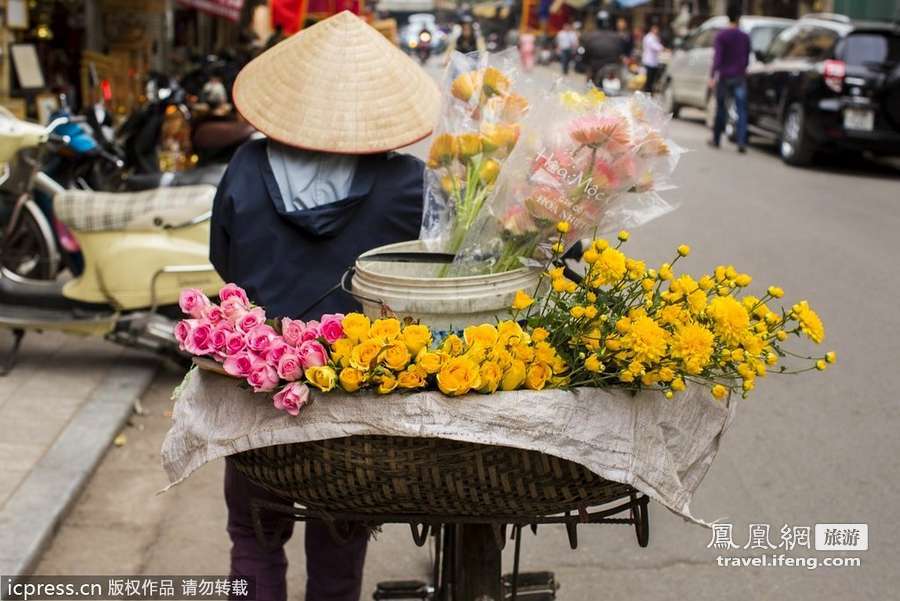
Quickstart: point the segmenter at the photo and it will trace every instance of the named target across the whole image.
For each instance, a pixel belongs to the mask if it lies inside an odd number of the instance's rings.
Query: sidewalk
[[[51,334],[28,333],[23,341],[17,363],[9,375],[0,379],[0,574],[19,574],[31,569],[70,504],[76,497],[130,412],[133,404],[151,379],[156,368],[156,360],[97,339]],[[5,349],[12,338],[10,332],[0,331],[0,344]]]

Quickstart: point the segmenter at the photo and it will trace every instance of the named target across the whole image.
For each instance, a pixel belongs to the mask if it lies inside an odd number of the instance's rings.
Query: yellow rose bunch
[[[547,332],[549,342],[561,351],[561,360],[571,367],[567,375],[569,386],[618,386],[660,389],[669,399],[692,383],[708,387],[714,397],[721,400],[734,390],[746,395],[767,373],[797,373],[814,369],[823,370],[836,361],[835,353],[802,357],[782,346],[789,336],[804,336],[817,345],[825,339],[824,324],[806,300],[795,304],[789,310],[769,306],[785,293],[780,287],[771,286],[761,298],[744,293],[753,278],[729,265],[718,266],[713,272],[697,278],[675,272],[676,261],[691,254],[689,245],[678,246],[674,259],[652,270],[642,261],[626,256],[620,249],[630,236],[623,230],[614,245],[603,239],[592,240],[581,255],[585,273],[579,281],[567,277],[562,268],[549,268],[542,278],[549,284],[547,298],[536,301],[521,290],[512,303],[514,313],[525,320],[532,332]],[[791,372],[779,363],[788,356],[811,361],[812,365]],[[557,230],[561,234],[553,258],[558,259],[568,224],[560,223]]]
[[[342,320],[344,335],[330,344],[331,365],[307,369],[307,378],[325,392],[337,386],[349,393],[367,389],[384,395],[399,390],[437,389],[450,396],[458,396],[476,392],[488,394],[501,390],[531,389],[538,390],[548,386],[559,387],[567,382],[568,365],[547,339],[548,333],[540,328],[530,334],[514,321],[502,321],[496,324],[484,324],[467,327],[459,334],[451,334],[437,342],[428,326],[413,323],[405,324],[395,318],[386,318],[373,321],[360,313],[349,313]]]

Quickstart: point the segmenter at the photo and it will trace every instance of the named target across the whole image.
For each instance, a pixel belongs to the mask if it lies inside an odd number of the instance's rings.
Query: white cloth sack
[[[173,424],[162,446],[162,464],[173,486],[211,460],[255,448],[356,435],[388,435],[439,438],[536,450],[579,463],[603,478],[631,485],[688,520],[706,526],[690,512],[690,500],[715,457],[721,437],[733,418],[735,403],[722,404],[713,400],[707,391],[695,386],[667,401],[660,392],[645,392],[635,395],[619,390],[590,389],[499,392],[492,395],[474,395],[452,398],[435,391],[377,396],[373,394],[317,393],[296,418],[273,408],[270,394],[257,394],[240,387],[236,379],[194,368],[174,394]]]

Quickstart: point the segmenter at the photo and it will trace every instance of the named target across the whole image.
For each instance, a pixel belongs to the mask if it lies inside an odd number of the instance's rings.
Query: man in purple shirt
[[[751,48],[749,36],[739,28],[740,10],[733,2],[728,10],[729,26],[717,34],[714,43],[714,58],[709,86],[714,88],[716,96],[716,110],[713,135],[710,146],[719,147],[721,135],[725,128],[727,117],[727,99],[733,97],[737,114],[736,137],[739,152],[745,152],[747,141],[747,93],[746,74]]]

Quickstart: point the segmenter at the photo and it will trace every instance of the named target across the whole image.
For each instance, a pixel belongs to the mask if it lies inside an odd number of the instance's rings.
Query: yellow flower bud
[[[748,274],[739,274],[735,279],[736,285],[740,287],[745,287],[749,286],[752,281],[752,277]]]
[[[728,392],[727,388],[721,384],[717,384],[713,386],[711,391],[713,396],[718,400],[721,400],[725,398]]]
[[[776,336],[777,340],[782,341],[786,340],[788,336],[787,332],[783,330],[778,330],[780,331],[776,332]]]
[[[444,133],[436,136],[429,150],[428,167],[432,169],[450,164],[457,153],[458,147],[458,141],[456,137],[448,133]]]
[[[597,356],[592,354],[585,360],[584,365],[586,370],[593,373],[597,373],[603,370],[604,366],[600,360]]]
[[[675,379],[671,382],[670,386],[673,391],[679,392],[684,390],[686,386],[684,380],[680,377]]]
[[[594,306],[589,306],[584,309],[584,316],[589,319],[594,319],[598,312],[597,308]]]
[[[584,307],[579,306],[575,306],[570,309],[570,313],[574,318],[579,319],[584,317],[585,311]]]
[[[832,364],[836,362],[836,353],[832,351],[826,353],[825,357],[825,361]]]
[[[480,135],[472,133],[464,133],[457,136],[457,142],[456,155],[460,162],[466,163],[474,157],[482,152],[482,144]]]
[[[518,290],[515,294],[515,296],[511,307],[515,310],[522,310],[528,307],[534,303],[534,299],[522,290]]]
[[[590,264],[595,263],[599,258],[599,253],[593,249],[589,249],[583,253],[582,259],[585,263]]]
[[[560,242],[555,242],[551,247],[551,249],[554,254],[561,255],[565,250],[565,246]]]
[[[483,163],[479,172],[479,178],[483,184],[488,185],[488,186],[494,183],[500,171],[500,163],[492,158]]]
[[[821,359],[817,361],[815,365],[818,370],[823,371],[826,369],[827,365],[826,361],[823,359]]]
[[[672,399],[673,397],[674,396],[672,391],[670,390],[666,390],[668,391],[665,391],[664,395],[666,399]]]
[[[783,297],[784,293],[783,289],[779,287],[773,286],[768,287],[768,294],[775,298],[779,298]]]
[[[464,102],[468,102],[475,91],[480,85],[480,73],[477,71],[470,71],[460,75],[451,83],[451,94]]]
[[[624,242],[628,240],[630,235],[630,233],[626,230],[621,230],[618,234],[617,236],[620,241]]]
[[[684,257],[688,256],[691,250],[690,246],[685,244],[681,244],[683,245],[678,246],[677,251],[680,256]]]
[[[559,221],[556,225],[556,229],[558,233],[565,234],[570,231],[570,226],[569,222],[565,221]]]
[[[771,352],[766,354],[766,363],[771,366],[776,364],[778,360],[778,358],[776,354]]]

